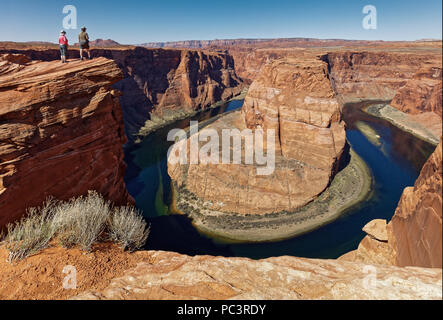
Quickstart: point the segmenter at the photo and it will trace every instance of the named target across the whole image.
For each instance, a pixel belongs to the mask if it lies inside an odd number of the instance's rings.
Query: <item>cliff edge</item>
[[[23,55],[5,54],[0,57],[0,227],[21,217],[27,208],[40,205],[49,196],[64,200],[87,193],[88,190],[96,190],[106,198],[118,204],[125,204],[131,201],[123,180],[125,167],[122,146],[126,142],[118,91],[112,89],[112,85],[123,78],[123,74],[114,62],[103,57],[85,62],[73,61],[63,65],[59,62],[46,62],[32,61]]]

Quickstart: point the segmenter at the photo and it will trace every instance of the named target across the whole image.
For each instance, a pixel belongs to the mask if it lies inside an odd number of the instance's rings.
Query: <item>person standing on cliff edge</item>
[[[66,32],[63,30],[61,30],[59,38],[59,43],[61,58],[62,63],[66,63],[67,62],[66,59],[68,47],[68,40],[66,36]]]
[[[91,57],[89,49],[89,36],[87,32],[86,33],[87,28],[86,27],[82,27],[81,30],[82,30],[78,37],[80,46],[80,59],[83,60],[83,51],[87,52],[89,61],[91,58]]]

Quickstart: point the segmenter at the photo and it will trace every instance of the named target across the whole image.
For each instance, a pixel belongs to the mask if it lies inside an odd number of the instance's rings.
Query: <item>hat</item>
[[[87,28],[83,26],[81,29],[83,31],[85,31]]]
[[[60,33],[62,34],[66,34],[66,31],[65,30],[61,30]]]

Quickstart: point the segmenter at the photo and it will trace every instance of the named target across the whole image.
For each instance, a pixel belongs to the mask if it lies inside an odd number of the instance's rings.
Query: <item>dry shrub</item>
[[[61,203],[56,207],[52,225],[57,233],[57,238],[62,246],[69,248],[74,246],[78,246],[87,251],[91,251],[91,246],[97,241],[106,228],[106,222],[111,213],[111,204],[103,199],[104,198],[94,191],[90,191],[86,197],[80,197],[72,199],[70,201]]]
[[[33,208],[29,210],[27,215],[19,221],[7,226],[7,236],[2,240],[9,252],[9,261],[21,260],[47,247],[52,238],[57,239],[61,245],[67,248],[78,246],[83,250],[90,251],[93,244],[99,241],[107,232],[107,239],[119,244],[123,249],[132,251],[143,247],[148,237],[150,230],[139,211],[131,207],[113,208],[110,202],[106,201],[96,191],[89,191],[88,195],[72,199],[66,202],[57,202],[51,199],[46,202],[42,208]]]
[[[139,211],[132,207],[121,207],[114,210],[109,221],[108,234],[110,240],[119,244],[125,250],[133,251],[144,246],[149,235],[150,229]]]
[[[9,253],[8,261],[10,262],[20,260],[32,255],[47,247],[55,232],[51,222],[54,215],[55,202],[53,200],[49,199],[42,208],[32,208],[28,210],[27,215],[17,222],[7,226],[7,235],[4,239],[5,246]]]

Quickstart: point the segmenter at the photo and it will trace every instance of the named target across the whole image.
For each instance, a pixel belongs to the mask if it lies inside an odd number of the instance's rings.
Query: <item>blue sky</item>
[[[56,42],[65,15],[61,12],[65,5],[74,5],[77,9],[78,26],[86,25],[91,38],[110,38],[124,44],[137,44],[146,42],[202,39],[300,37],[381,40],[414,40],[424,38],[442,38],[442,0],[403,1],[393,0],[306,1],[288,0],[181,0],[117,0],[2,0],[0,15],[0,41],[45,41]],[[377,30],[365,30],[362,26],[363,17],[362,8],[369,3],[377,8]],[[68,37],[73,43],[79,30],[68,30]]]

